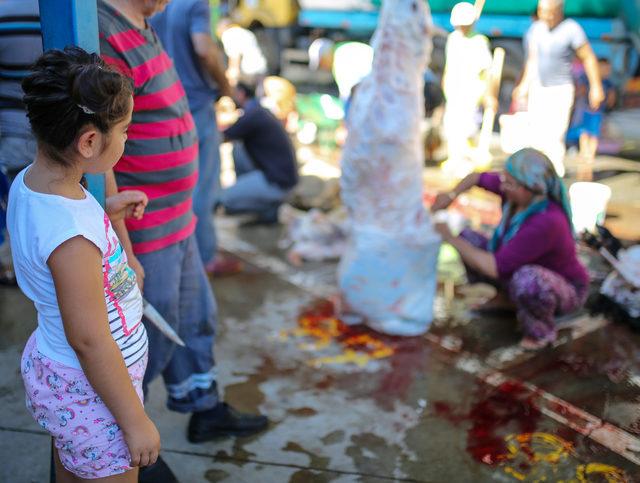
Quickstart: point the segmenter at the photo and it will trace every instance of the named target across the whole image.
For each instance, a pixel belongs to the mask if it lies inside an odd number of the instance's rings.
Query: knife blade
[[[166,336],[170,340],[180,346],[185,347],[185,344],[175,331],[158,311],[147,300],[143,299],[143,315],[158,328],[158,330]]]

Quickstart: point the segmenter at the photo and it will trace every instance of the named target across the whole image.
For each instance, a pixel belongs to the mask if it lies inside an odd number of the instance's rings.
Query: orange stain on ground
[[[394,349],[374,334],[361,326],[351,326],[344,323],[337,317],[333,303],[328,300],[320,300],[302,312],[298,318],[298,327],[294,329],[281,331],[280,338],[286,340],[293,338],[306,339],[298,346],[304,351],[321,351],[336,346],[341,353],[311,359],[306,363],[315,367],[333,364],[354,364],[362,368],[373,360],[384,359],[394,354]]]
[[[517,481],[529,481],[536,482],[549,481],[549,472],[554,473],[554,467],[568,466],[575,469],[568,471],[572,476],[568,479],[557,479],[553,481],[562,481],[566,483],[585,483],[599,481],[610,483],[625,483],[630,482],[624,471],[617,467],[595,462],[584,464],[577,464],[577,457],[573,444],[556,435],[540,432],[508,435],[505,439],[507,447],[507,453],[504,460],[501,464],[503,471]]]

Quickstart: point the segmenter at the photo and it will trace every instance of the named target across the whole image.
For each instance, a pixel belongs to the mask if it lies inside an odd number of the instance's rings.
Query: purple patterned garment
[[[556,336],[556,330],[555,316],[570,313],[580,308],[585,302],[588,291],[588,285],[579,283],[572,284],[560,274],[539,265],[531,264],[519,267],[508,280],[501,280],[499,286],[507,291],[511,300],[516,306],[518,320],[522,324],[525,335],[535,339],[554,340]],[[466,229],[459,236],[479,248],[486,249],[488,241],[486,237],[476,232]],[[488,280],[467,267],[468,280],[473,283]]]

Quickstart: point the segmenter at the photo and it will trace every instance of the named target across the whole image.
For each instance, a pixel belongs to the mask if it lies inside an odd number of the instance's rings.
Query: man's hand
[[[605,95],[603,90],[600,85],[595,85],[589,89],[589,100],[590,108],[595,111],[599,109],[601,105],[605,100]]]
[[[143,215],[148,202],[147,196],[144,192],[136,190],[123,191],[111,196],[106,199],[106,206],[105,210],[111,221],[112,222],[128,218],[141,219]]]
[[[239,119],[239,113],[232,96],[223,96],[218,101],[215,106],[217,125],[219,130],[223,131],[233,125]]]
[[[497,98],[493,95],[489,95],[485,97],[483,102],[485,110],[491,110],[495,113],[497,113],[499,107],[499,103]]]

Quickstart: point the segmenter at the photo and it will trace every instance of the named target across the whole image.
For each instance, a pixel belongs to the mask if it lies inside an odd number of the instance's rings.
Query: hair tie
[[[77,104],[77,108],[78,107],[86,114],[90,115],[95,114],[95,111],[92,110],[86,106],[85,105]]]

